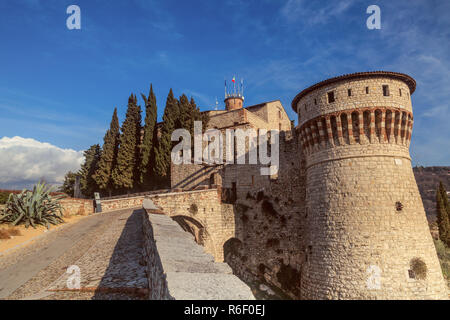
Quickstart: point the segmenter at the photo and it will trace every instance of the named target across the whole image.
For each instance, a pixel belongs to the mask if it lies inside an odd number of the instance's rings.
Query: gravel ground
[[[7,299],[47,299],[55,300],[64,299],[68,300],[105,299],[109,300],[120,299],[126,300],[131,299],[141,299],[147,287],[144,266],[140,266],[142,246],[141,210],[128,209],[114,212],[105,213],[103,217],[97,219],[102,221],[95,228],[73,244],[69,249],[8,296]],[[71,225],[48,234],[34,243],[0,258],[0,269],[17,264],[26,257],[44,248],[60,237],[64,237],[64,233],[70,231]],[[56,292],[48,291],[46,289],[67,290],[66,282],[68,275],[66,271],[69,265],[76,265],[80,268],[81,276],[81,288],[87,287],[95,291],[87,292],[78,292],[69,291]]]

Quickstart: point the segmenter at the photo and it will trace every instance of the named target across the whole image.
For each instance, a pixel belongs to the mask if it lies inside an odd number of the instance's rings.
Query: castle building
[[[260,165],[211,165],[189,164],[171,166],[171,187],[187,190],[217,186],[224,203],[232,204],[234,209],[233,237],[224,242],[222,257],[242,279],[264,283],[291,298],[312,299],[448,299],[448,291],[441,270],[412,168],[409,151],[413,122],[411,97],[416,87],[416,81],[408,75],[393,72],[375,71],[350,74],[328,79],[305,89],[296,95],[291,105],[298,116],[298,125],[294,129],[280,101],[273,101],[243,108],[244,96],[233,95],[225,97],[226,110],[210,111],[209,127],[218,129],[235,128],[275,129],[280,131],[280,163],[277,176],[263,176],[259,174]]]

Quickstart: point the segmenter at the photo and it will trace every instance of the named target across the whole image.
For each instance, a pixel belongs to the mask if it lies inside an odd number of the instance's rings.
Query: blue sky
[[[289,104],[299,91],[314,83],[339,74],[372,70],[386,70],[406,73],[417,79],[418,87],[413,96],[415,119],[411,149],[415,165],[450,165],[450,15],[450,1],[367,1],[345,0],[341,1],[271,0],[180,1],[128,0],[105,1],[23,0],[10,1],[0,0],[0,114],[0,138],[18,136],[48,143],[63,149],[83,150],[96,143],[101,143],[114,107],[118,107],[119,117],[122,122],[129,93],[148,93],[149,83],[153,83],[157,96],[160,119],[169,87],[178,96],[184,93],[194,97],[202,110],[214,108],[216,96],[222,107],[224,77],[231,78],[234,74],[245,79],[246,106],[280,98],[291,119],[297,119]],[[76,3],[81,9],[81,30],[67,30],[66,25],[66,7]],[[381,8],[381,30],[370,30],[366,28],[367,6],[375,4]]]

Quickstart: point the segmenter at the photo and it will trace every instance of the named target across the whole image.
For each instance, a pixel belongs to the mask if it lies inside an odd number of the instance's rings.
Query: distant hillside
[[[450,166],[443,167],[414,167],[413,169],[414,173],[419,189],[427,215],[427,217],[430,222],[434,222],[436,218],[436,190],[440,180],[442,181],[447,191],[450,191]]]

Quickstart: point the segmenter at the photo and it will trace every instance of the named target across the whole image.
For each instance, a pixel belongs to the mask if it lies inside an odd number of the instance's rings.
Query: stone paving
[[[83,235],[82,239],[77,239],[64,253],[55,259],[48,262],[48,266],[43,268],[5,299],[50,300],[130,300],[143,299],[148,293],[148,285],[142,253],[143,248],[142,215],[142,209],[128,209],[109,213],[96,217],[86,218],[96,220],[96,226]],[[60,241],[62,237],[69,237],[67,232],[45,238],[39,241],[38,245],[22,250],[24,254],[31,255],[31,251],[36,255],[56,241]],[[80,290],[68,290],[67,281],[71,274],[66,273],[67,268],[72,265],[78,266],[80,271]],[[2,267],[20,267],[22,262],[20,250],[15,256],[11,255],[0,260]]]
[[[128,210],[113,221],[108,229],[97,239],[95,244],[79,259],[74,264],[80,268],[81,283],[80,290],[68,291],[67,281],[71,274],[63,273],[61,277],[44,290],[40,299],[50,300],[55,299],[68,299],[72,300],[83,299],[142,299],[147,291],[148,285],[142,258],[142,246],[143,242],[142,231],[142,210]]]

